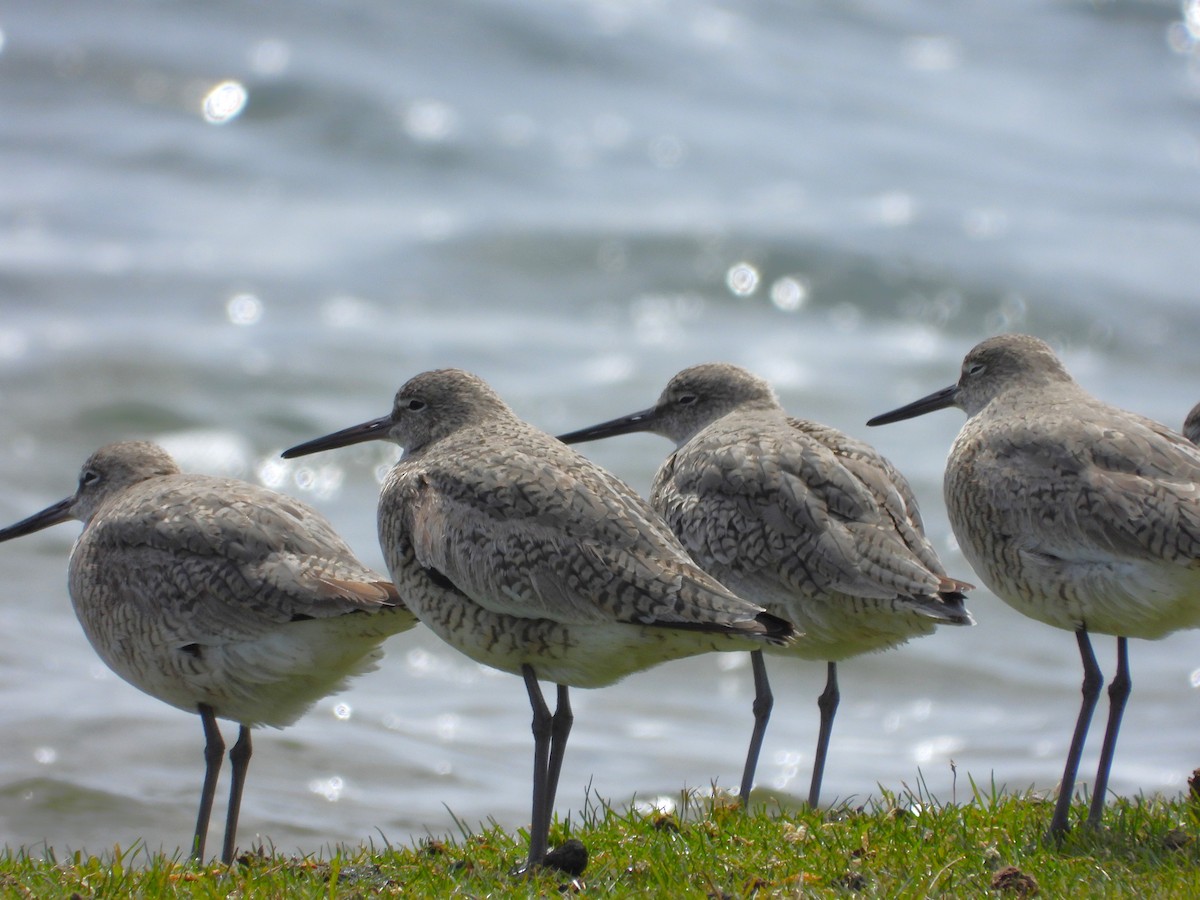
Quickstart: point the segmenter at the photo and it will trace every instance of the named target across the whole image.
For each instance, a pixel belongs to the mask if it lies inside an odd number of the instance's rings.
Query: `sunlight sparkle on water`
[[[627,735],[636,740],[660,740],[670,731],[661,719],[638,718],[626,723]]]
[[[683,323],[698,318],[704,307],[703,299],[692,293],[674,294],[645,294],[636,298],[631,306],[634,332],[640,345],[653,345],[669,343],[677,339],[681,332]]]
[[[330,298],[321,309],[321,317],[323,321],[333,328],[360,328],[368,325],[372,320],[372,307],[368,302],[360,298],[350,295],[341,294]]]
[[[749,655],[741,653],[719,653],[714,655],[716,666],[719,671],[726,672],[741,670],[747,668],[749,664]]]
[[[178,462],[185,471],[193,470],[240,479],[249,470],[252,450],[244,438],[236,433],[216,428],[196,428],[161,434],[157,440]]]
[[[744,297],[752,295],[758,288],[760,281],[760,275],[757,269],[750,262],[738,262],[727,270],[725,279],[728,288],[735,296]]]
[[[256,476],[261,484],[269,488],[278,489],[286,482],[291,466],[286,461],[270,456],[260,461],[256,469]]]
[[[771,301],[776,308],[786,312],[792,312],[801,308],[808,299],[809,291],[805,282],[795,276],[786,276],[776,280],[771,286],[769,294]]]
[[[963,218],[963,229],[967,236],[976,240],[988,240],[1004,236],[1009,229],[1009,217],[1003,210],[992,208],[976,208],[968,211]]]
[[[609,354],[586,361],[583,367],[584,380],[589,383],[612,384],[618,383],[633,376],[637,369],[636,363],[628,354]]]
[[[405,656],[406,667],[409,674],[419,676],[430,674],[434,670],[436,659],[433,654],[422,648],[413,648],[408,651]]]
[[[1060,742],[1046,738],[1042,738],[1033,742],[1031,750],[1033,755],[1037,758],[1049,758],[1056,757],[1061,751],[1061,747]]]
[[[913,760],[919,764],[926,764],[936,759],[940,759],[962,750],[965,746],[963,739],[957,736],[949,735],[942,735],[916,744],[913,750]]]
[[[660,796],[649,800],[641,800],[634,803],[633,808],[636,812],[642,815],[648,815],[653,813],[668,814],[674,813],[677,808],[677,801],[675,797]]]
[[[423,143],[438,143],[450,139],[458,129],[459,114],[448,104],[439,100],[426,98],[413,101],[402,113],[402,123],[405,131],[412,140]]]
[[[43,765],[49,765],[54,763],[57,759],[58,754],[54,747],[42,746],[35,749],[33,755],[36,762]]]
[[[17,360],[26,354],[29,342],[27,336],[24,332],[13,329],[0,329],[0,360]]]
[[[958,41],[950,37],[939,35],[920,35],[906,39],[902,46],[901,54],[904,64],[912,70],[927,72],[947,72],[960,66],[962,58],[962,47]]]
[[[202,103],[202,111],[205,121],[214,124],[222,124],[232,120],[241,114],[247,102],[248,94],[245,88],[240,82],[229,80],[215,85],[205,96]]]
[[[781,770],[771,782],[776,790],[784,790],[796,779],[800,772],[800,767],[803,760],[803,755],[795,751],[777,751],[774,756],[774,762]]]
[[[325,797],[330,802],[337,802],[340,798],[345,786],[342,777],[334,775],[327,779],[314,779],[308,782],[308,789],[312,792]]]
[[[909,226],[916,217],[916,202],[914,197],[906,192],[900,191],[892,191],[877,196],[871,200],[868,215],[870,220],[885,227],[895,228]]]
[[[246,326],[256,324],[261,320],[263,313],[263,305],[261,300],[253,294],[244,292],[236,294],[229,299],[226,305],[226,312],[229,320],[233,325]]]
[[[985,318],[985,328],[991,333],[1014,330],[1023,324],[1026,318],[1027,306],[1026,302],[1022,296],[1014,293],[1005,295],[994,309],[988,312]]]
[[[312,494],[323,499],[334,496],[340,488],[344,478],[345,472],[340,466],[333,464],[328,464],[318,468],[307,466],[298,467],[293,474],[292,479],[294,486],[301,491]]]
[[[458,735],[461,720],[459,715],[452,713],[445,713],[438,716],[435,723],[435,728],[438,738],[443,741],[453,741]]]
[[[340,720],[347,720],[351,718],[352,714],[352,707],[348,704],[342,701],[334,706],[332,711],[335,717]]]

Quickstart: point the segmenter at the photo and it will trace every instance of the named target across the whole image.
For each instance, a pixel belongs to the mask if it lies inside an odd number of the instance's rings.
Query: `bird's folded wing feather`
[[[627,487],[596,467],[567,472],[560,467],[544,466],[537,458],[508,456],[469,482],[464,475],[430,471],[408,479],[413,488],[401,501],[414,554],[419,565],[437,570],[478,604],[498,613],[576,623],[631,622],[703,623],[707,621],[752,619],[762,609],[736,597],[696,566],[654,512]]]
[[[887,487],[865,457],[851,464],[817,437],[796,429],[779,428],[733,439],[715,430],[701,434],[677,453],[655,482],[654,500],[690,552],[707,566],[729,567],[759,578],[773,573],[790,589],[811,593],[834,592],[881,599],[936,592],[945,579],[939,567],[934,570],[906,539],[919,535],[906,513],[903,493]],[[897,517],[908,524],[903,530],[896,527]]]
[[[193,486],[186,494],[161,493],[152,504],[136,497],[109,510],[85,530],[77,550],[90,573],[85,582],[104,583],[109,592],[143,608],[144,615],[163,616],[165,609],[184,609],[195,641],[204,633],[249,639],[282,623],[305,618],[325,618],[357,611],[373,612],[402,605],[391,579],[360,564],[324,519],[301,505],[280,504],[273,493],[270,503],[230,502],[219,488],[210,493],[197,493]]]

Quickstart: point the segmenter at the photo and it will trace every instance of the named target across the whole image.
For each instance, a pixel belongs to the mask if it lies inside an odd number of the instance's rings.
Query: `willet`
[[[795,624],[806,637],[779,652],[827,662],[827,684],[818,701],[820,722],[808,802],[817,807],[833,721],[839,701],[836,661],[869,651],[882,650],[932,632],[938,624],[973,624],[960,592],[971,586],[947,577],[923,530],[917,504],[904,477],[871,447],[830,427],[788,417],[768,383],[745,370],[729,364],[704,364],[685,369],[672,378],[652,408],[559,437],[568,444],[644,430],[672,439],[677,448],[657,471],[650,498],[697,563],[734,591]],[[755,680],[754,727],[741,781],[741,798],[747,804],[773,700],[760,649],[751,655]]]
[[[452,368],[419,374],[399,389],[390,415],[302,444],[283,453],[288,458],[373,439],[390,440],[406,451],[384,481],[378,512],[381,545],[394,580],[411,608],[437,635],[474,660],[523,677],[532,708],[535,747],[528,871],[545,862],[554,799],[572,718],[567,687],[600,687],[660,662],[712,650],[748,649],[766,643],[785,644],[794,633],[790,624],[743,600],[695,566],[665,524],[630,487],[548,435],[523,422],[479,377]],[[557,684],[557,708],[552,716],[538,686],[539,677]]]
[[[1189,412],[1182,426],[1182,434],[1195,444],[1200,444],[1200,403],[1198,403]]]
[[[1050,828],[1053,838],[1065,833],[1080,757],[1103,680],[1091,647],[1089,631],[1117,636],[1117,673],[1109,687],[1109,715],[1087,822],[1099,826],[1122,713],[1131,688],[1127,656],[1127,637],[1155,639],[1181,628],[1200,627],[1200,450],[1164,425],[1096,400],[1073,380],[1048,345],[1031,336],[1007,334],[985,340],[966,354],[958,383],[868,422],[886,424],[955,405],[969,416],[950,452],[943,486],[951,523],[963,553],[985,583],[1002,600],[1029,617],[1075,633],[1084,669],[1083,696]]]
[[[250,727],[291,725],[313,702],[344,687],[348,677],[374,669],[383,639],[417,624],[388,579],[361,564],[323,516],[289,497],[237,480],[182,473],[167,451],[150,442],[132,441],[107,445],[94,453],[81,468],[76,494],[0,532],[1,542],[76,518],[85,525],[69,559],[69,589],[74,609],[88,639],[105,663],[127,682],[170,705],[200,715],[205,736],[205,771],[192,854],[202,862],[211,809],[225,747],[216,718],[239,722],[239,738],[230,751],[232,778],[222,857],[226,865],[232,861],[242,790],[252,750]]]

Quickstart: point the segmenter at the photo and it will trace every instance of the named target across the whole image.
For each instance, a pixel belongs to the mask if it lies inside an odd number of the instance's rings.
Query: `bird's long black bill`
[[[29,517],[6,528],[0,530],[0,542],[26,535],[69,520],[73,517],[71,511],[75,497],[69,497]]]
[[[326,435],[295,446],[282,452],[281,456],[286,459],[290,459],[307,455],[317,452],[383,438],[393,423],[391,416],[385,416]]]
[[[581,443],[624,434],[652,431],[656,409],[650,408],[632,414],[558,436],[559,440],[567,444]]]
[[[894,410],[872,417],[866,424],[870,426],[885,425],[919,416],[934,411],[954,406],[956,402],[958,389],[958,385],[952,385]]]

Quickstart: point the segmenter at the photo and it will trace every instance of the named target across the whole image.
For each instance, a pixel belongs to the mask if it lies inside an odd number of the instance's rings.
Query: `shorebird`
[[[1031,618],[1075,633],[1084,671],[1083,696],[1049,832],[1056,840],[1068,830],[1068,815],[1081,753],[1104,680],[1091,647],[1089,632],[1117,636],[1117,672],[1108,689],[1109,715],[1087,821],[1094,828],[1100,824],[1117,736],[1130,687],[1126,638],[1158,639],[1178,629],[1200,627],[1200,451],[1182,436],[1156,422],[1097,400],[1076,383],[1046,343],[1028,335],[1006,334],[983,341],[966,354],[958,383],[869,421],[868,425],[887,424],[955,405],[969,417],[950,450],[943,486],[951,524],[963,553],[990,590],[1015,609]]]
[[[522,421],[486,383],[465,371],[450,369],[420,373],[398,389],[391,414],[288,449],[287,458],[374,439],[389,440],[406,451],[385,479],[378,507],[379,539],[393,578],[410,607],[437,635],[474,660],[522,677],[533,709],[534,767],[528,872],[546,861],[550,818],[572,717],[568,687],[597,688],[660,662],[714,650],[738,650],[790,641],[795,632],[789,623],[738,597],[695,565],[658,515],[627,485],[545,433]],[[557,708],[552,716],[538,684],[539,677],[557,684]]]
[[[650,499],[693,557],[705,569],[732,590],[795,624],[806,637],[779,652],[827,662],[827,683],[818,700],[820,723],[808,800],[816,808],[838,699],[837,661],[868,651],[882,650],[932,632],[938,624],[972,625],[961,594],[972,586],[948,577],[924,533],[916,502],[904,477],[871,447],[828,426],[788,417],[767,382],[743,369],[729,364],[703,364],[684,369],[671,379],[653,407],[559,437],[572,444],[631,432],[652,432],[672,440],[677,447],[657,471]],[[748,799],[773,702],[761,649],[751,655],[755,682],[754,727],[740,785],[743,805]]]
[[[1189,411],[1182,427],[1182,434],[1195,444],[1200,444],[1200,402]]]
[[[171,706],[200,715],[205,737],[205,773],[192,851],[202,861],[216,785],[225,747],[216,718],[239,723],[238,740],[229,752],[232,776],[222,855],[224,864],[232,861],[243,786],[252,751],[250,728],[264,725],[281,728],[294,722],[317,700],[344,687],[348,678],[375,668],[384,638],[418,624],[388,579],[362,565],[324,517],[290,497],[241,481],[182,472],[167,452],[151,442],[129,441],[102,446],[83,464],[75,494],[0,532],[2,542],[75,518],[85,526],[69,557],[69,593],[85,634],[103,661],[125,681]]]

